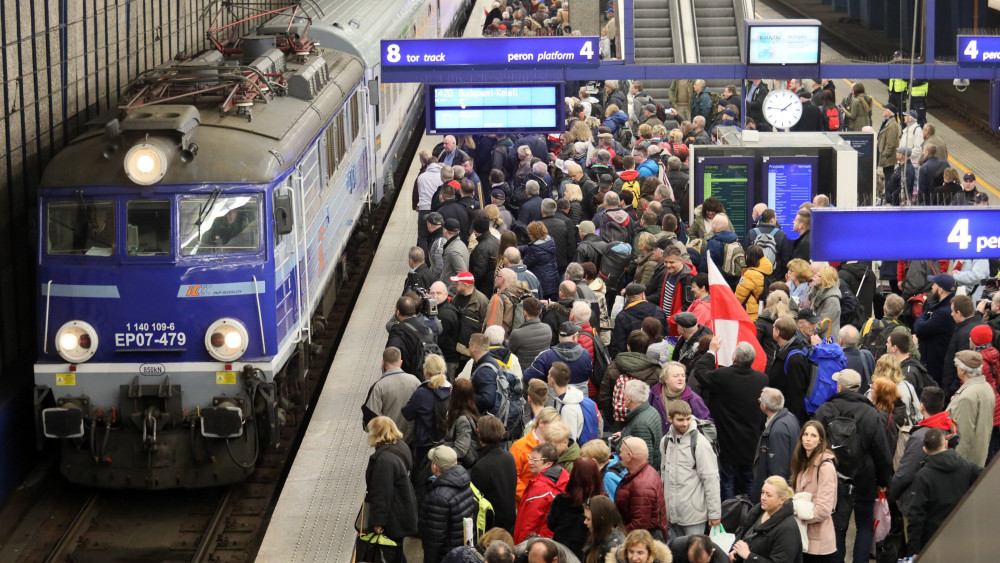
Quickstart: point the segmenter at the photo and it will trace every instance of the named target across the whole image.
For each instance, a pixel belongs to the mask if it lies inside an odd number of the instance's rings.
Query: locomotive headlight
[[[74,320],[66,323],[60,327],[56,334],[56,339],[58,352],[63,359],[71,363],[81,363],[90,359],[96,352],[98,345],[98,336],[96,330],[89,324],[83,321]]]
[[[212,357],[220,361],[229,362],[237,360],[245,353],[248,343],[248,334],[244,326],[240,321],[230,318],[224,318],[216,321],[206,330],[205,341],[206,348]]]
[[[166,144],[155,138],[151,138],[135,145],[129,150],[125,157],[124,164],[126,174],[135,183],[141,185],[151,185],[162,179],[168,169],[169,151]]]

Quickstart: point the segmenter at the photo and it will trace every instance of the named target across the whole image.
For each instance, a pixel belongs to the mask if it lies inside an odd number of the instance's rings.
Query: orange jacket
[[[535,436],[533,431],[529,431],[525,436],[517,440],[511,445],[510,452],[514,458],[517,471],[516,501],[519,503],[524,492],[528,485],[534,477],[529,465],[528,457],[532,449],[540,443]]]

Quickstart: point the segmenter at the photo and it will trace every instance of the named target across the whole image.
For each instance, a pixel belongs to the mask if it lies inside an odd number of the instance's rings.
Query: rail
[[[98,493],[93,493],[86,501],[81,509],[74,518],[67,529],[56,544],[49,555],[45,560],[46,563],[53,563],[65,561],[87,529],[98,511],[100,503]]]

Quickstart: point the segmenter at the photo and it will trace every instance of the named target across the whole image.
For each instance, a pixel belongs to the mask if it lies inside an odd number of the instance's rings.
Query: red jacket
[[[652,531],[657,529],[661,530],[664,538],[668,537],[668,524],[665,505],[663,484],[657,471],[646,462],[637,472],[626,474],[622,479],[615,494],[615,504],[622,516],[626,533],[639,529]]]
[[[534,477],[525,490],[518,507],[514,531],[514,543],[522,543],[531,533],[536,533],[545,538],[551,538],[554,534],[548,527],[546,522],[550,506],[556,495],[564,492],[569,480],[570,473],[556,464]],[[662,484],[660,488],[662,503]]]
[[[591,338],[583,337],[578,339],[578,343],[582,348],[589,353],[593,364],[594,359],[595,357],[594,346],[592,338],[599,338],[600,336],[595,336],[593,329],[589,322],[581,325],[582,332]],[[592,398],[597,397],[598,391],[593,385],[593,383],[588,380],[588,396]]]
[[[1000,394],[997,390],[997,380],[1000,375],[1000,352],[994,346],[990,346],[980,351],[983,359],[982,373],[992,388],[995,396],[995,403],[993,419],[993,423],[994,427],[1000,426]]]

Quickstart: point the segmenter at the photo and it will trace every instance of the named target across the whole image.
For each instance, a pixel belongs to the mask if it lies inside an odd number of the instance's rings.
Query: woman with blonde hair
[[[892,354],[883,354],[877,361],[872,377],[873,383],[876,379],[885,378],[890,380],[895,384],[906,411],[906,424],[914,425],[921,421],[923,417],[920,411],[920,402],[918,394],[912,384],[906,380],[901,368],[900,362]]]
[[[382,534],[402,546],[403,538],[417,534],[417,505],[414,489],[409,477],[412,467],[411,453],[394,421],[386,416],[377,416],[368,423],[368,445],[376,449],[369,458],[365,474],[367,491],[365,497],[367,511],[362,520],[368,523],[363,531]]]
[[[839,286],[839,273],[826,262],[817,262],[812,265],[813,273],[810,286],[802,306],[811,308],[816,316],[822,319],[828,319],[832,322],[828,333],[835,338],[840,334],[841,299],[842,295]]]
[[[761,560],[770,561],[799,561],[803,548],[799,528],[794,516],[792,499],[794,492],[785,479],[779,476],[772,476],[766,479],[762,488],[759,503],[753,506],[745,517],[736,533],[737,540],[730,551],[730,560],[736,563]]]
[[[583,210],[582,206],[583,196],[581,187],[573,182],[565,185],[563,197],[570,201],[570,207],[568,215],[571,220],[575,225],[579,225],[583,218]]]
[[[485,215],[489,220],[491,233],[499,239],[501,236],[508,228],[500,216],[499,209],[496,205],[491,203],[484,208]]]
[[[671,563],[673,559],[671,551],[665,543],[655,539],[647,530],[637,529],[629,533],[620,547],[612,549],[606,557],[605,563]]]
[[[769,371],[771,363],[778,349],[778,345],[773,335],[774,322],[781,316],[789,314],[789,296],[782,291],[771,290],[766,299],[764,308],[759,314],[755,322],[758,340],[768,359],[766,372]]]
[[[812,268],[808,262],[799,258],[795,258],[786,263],[787,272],[785,278],[790,291],[789,295],[792,300],[800,307],[805,298],[809,288],[809,284],[813,276]]]
[[[803,553],[803,563],[827,563],[836,549],[836,534],[831,516],[837,504],[837,475],[835,457],[828,447],[825,429],[821,423],[810,420],[803,425],[791,460],[791,476],[789,483],[797,493],[793,498],[797,518],[805,525],[809,545]],[[810,496],[805,498],[804,493]]]
[[[414,439],[413,444],[414,458],[421,464],[433,444],[443,439],[448,429],[440,427],[435,417],[435,405],[441,401],[449,402],[451,393],[451,385],[448,381],[446,375],[447,368],[443,357],[435,353],[425,356],[423,372],[424,379],[414,392],[407,403],[401,410],[403,417],[414,422]]]

